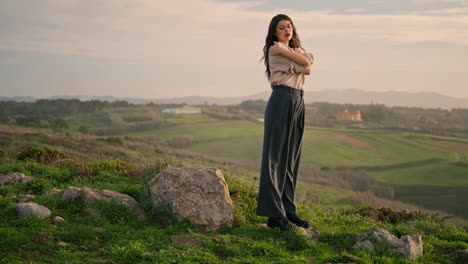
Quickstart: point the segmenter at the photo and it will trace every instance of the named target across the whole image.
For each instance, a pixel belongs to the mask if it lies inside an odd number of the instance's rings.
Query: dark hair
[[[276,28],[279,22],[283,20],[286,20],[290,22],[293,28],[293,34],[291,39],[289,42],[289,47],[293,48],[300,47],[301,45],[296,29],[290,17],[284,14],[279,14],[274,16],[271,21],[268,29],[268,33],[265,41],[265,45],[263,49],[264,56],[259,60],[263,59],[266,67],[265,74],[270,81],[271,74],[269,64],[269,58],[268,54],[270,46],[274,45],[274,41],[278,41],[278,38],[274,35],[276,31]]]

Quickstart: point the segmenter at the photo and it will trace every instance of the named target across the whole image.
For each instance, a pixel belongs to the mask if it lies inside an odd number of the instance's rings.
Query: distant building
[[[359,121],[357,122],[363,121],[362,118],[360,111],[361,110],[357,110],[357,112],[351,112],[346,109],[343,111],[341,111],[336,114],[336,119],[339,120],[344,120]]]
[[[167,113],[182,114],[201,114],[201,108],[197,108],[185,106],[181,108],[170,108],[162,110],[163,113]]]
[[[210,112],[227,112],[227,108],[223,107],[215,106],[205,106],[203,107],[202,108],[202,113],[203,111]]]

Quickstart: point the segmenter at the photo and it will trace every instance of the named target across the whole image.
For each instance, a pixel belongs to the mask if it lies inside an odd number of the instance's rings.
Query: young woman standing
[[[297,216],[294,201],[294,197],[302,145],[302,140],[304,129],[304,102],[303,98],[305,79],[305,75],[309,75],[314,58],[312,54],[306,52],[302,47],[293,22],[287,15],[280,14],[273,17],[270,23],[263,52],[266,69],[266,75],[271,84],[272,92],[266,107],[264,119],[264,137],[259,191],[257,211],[257,215],[269,217],[267,225],[272,228],[278,227],[282,230],[288,230],[295,225],[308,228],[309,222]]]

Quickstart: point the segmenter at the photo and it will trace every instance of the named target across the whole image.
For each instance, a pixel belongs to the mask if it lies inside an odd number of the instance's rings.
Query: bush
[[[67,155],[60,151],[47,146],[41,147],[32,146],[28,146],[23,148],[17,153],[16,158],[22,161],[35,161],[42,164],[48,164],[62,160],[67,158]]]

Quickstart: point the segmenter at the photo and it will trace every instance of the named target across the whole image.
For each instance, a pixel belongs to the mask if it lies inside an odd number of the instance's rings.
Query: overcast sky
[[[269,22],[274,15],[284,13],[292,18],[305,49],[316,58],[311,75],[306,78],[306,90],[354,89],[381,91],[435,92],[451,96],[468,98],[468,0],[313,0],[293,1],[275,0],[245,1],[223,0],[88,0],[0,0],[0,96],[23,96],[46,97],[57,95],[105,95],[152,98],[162,98],[197,95],[206,96],[245,96],[271,89],[264,74],[264,66],[260,60]]]

